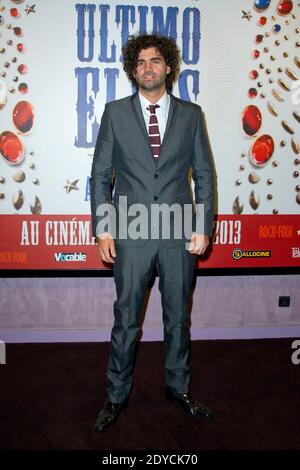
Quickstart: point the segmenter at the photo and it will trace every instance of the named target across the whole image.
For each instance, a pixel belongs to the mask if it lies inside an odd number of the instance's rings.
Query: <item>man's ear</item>
[[[171,67],[169,66],[167,66],[167,75],[169,75],[171,71]]]

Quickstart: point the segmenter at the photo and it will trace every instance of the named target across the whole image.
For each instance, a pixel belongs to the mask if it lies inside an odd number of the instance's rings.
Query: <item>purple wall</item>
[[[105,341],[109,340],[113,317],[113,304],[115,297],[114,282],[112,278],[8,278],[0,280],[0,340],[8,342],[85,341]],[[284,337],[300,337],[300,291],[299,287],[300,275],[258,275],[256,276],[208,276],[198,277],[194,293],[191,317],[192,323],[192,339]],[[161,306],[157,279],[150,293],[143,330],[143,340],[157,340],[162,338]],[[291,296],[291,307],[278,307],[278,298],[281,294]]]

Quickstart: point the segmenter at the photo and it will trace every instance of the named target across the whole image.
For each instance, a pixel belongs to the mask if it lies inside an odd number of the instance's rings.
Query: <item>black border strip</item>
[[[23,270],[19,269],[0,269],[0,278],[51,278],[56,277],[60,278],[67,277],[65,278],[84,277],[113,277],[113,269],[106,268],[104,269],[51,269],[30,269],[32,270],[26,269]],[[239,267],[233,268],[196,268],[195,272],[197,276],[238,276],[261,275],[300,275],[300,264],[299,266],[277,267],[252,267],[254,268],[247,267],[243,268]]]

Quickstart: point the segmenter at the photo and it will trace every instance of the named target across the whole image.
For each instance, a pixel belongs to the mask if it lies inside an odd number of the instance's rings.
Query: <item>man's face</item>
[[[166,75],[170,73],[171,69],[166,63],[164,57],[160,53],[155,47],[151,47],[146,49],[141,50],[138,57],[136,71],[134,76],[139,88],[145,90],[149,91],[153,91],[158,90],[165,87]]]

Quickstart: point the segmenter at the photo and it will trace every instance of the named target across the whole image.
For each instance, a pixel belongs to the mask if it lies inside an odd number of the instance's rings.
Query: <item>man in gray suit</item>
[[[159,275],[159,287],[162,297],[164,331],[166,399],[183,407],[191,416],[211,417],[212,413],[206,406],[194,399],[188,391],[190,374],[188,362],[189,357],[189,326],[187,305],[196,256],[205,253],[213,228],[214,206],[214,176],[209,145],[205,131],[201,109],[198,105],[174,97],[170,92],[179,71],[179,51],[173,39],[155,35],[131,36],[123,49],[124,69],[129,79],[137,88],[138,92],[128,97],[106,104],[95,149],[90,183],[93,232],[103,261],[114,264],[114,275],[117,297],[114,306],[115,320],[111,335],[111,348],[107,371],[107,400],[97,419],[95,429],[100,432],[114,424],[127,403],[132,385],[132,378],[137,336],[140,330],[140,316],[147,287],[155,266]],[[190,208],[193,212],[190,230],[180,230],[187,225],[177,211]],[[194,206],[189,183],[190,169],[194,183]],[[167,215],[161,208],[171,208]],[[114,181],[113,198],[110,190]]]

